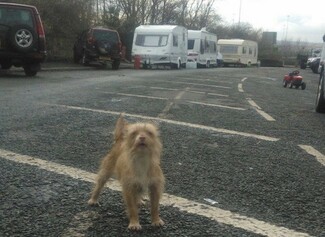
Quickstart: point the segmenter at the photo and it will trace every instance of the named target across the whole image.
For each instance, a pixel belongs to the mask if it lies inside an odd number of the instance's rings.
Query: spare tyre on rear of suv
[[[36,7],[30,5],[26,5],[9,3],[0,3],[0,64],[2,69],[8,69],[12,66],[21,67],[24,69],[26,76],[35,76],[41,67],[41,63],[45,61],[46,55],[45,35],[41,19]]]
[[[18,25],[12,27],[9,32],[9,41],[11,44],[13,49],[17,51],[18,52],[23,52],[21,53],[28,52],[32,52],[32,51],[34,47],[37,42],[37,36],[35,30],[31,27],[27,25]]]

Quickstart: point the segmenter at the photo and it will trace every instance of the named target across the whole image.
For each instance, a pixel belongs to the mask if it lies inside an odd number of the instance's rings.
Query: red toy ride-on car
[[[303,79],[303,77],[298,74],[301,73],[297,70],[294,71],[284,76],[283,83],[283,87],[287,87],[292,88],[294,86],[297,90],[301,85],[301,89],[304,90],[306,87],[306,83],[302,81]]]

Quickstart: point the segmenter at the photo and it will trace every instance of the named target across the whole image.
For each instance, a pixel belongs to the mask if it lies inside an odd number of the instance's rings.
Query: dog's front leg
[[[151,213],[152,225],[155,226],[159,227],[164,225],[164,221],[160,218],[159,213],[159,201],[161,197],[162,193],[162,183],[158,182],[154,183],[152,183],[149,187],[149,191],[151,207]]]
[[[138,231],[142,229],[142,228],[139,222],[138,207],[138,203],[139,199],[138,194],[136,190],[132,188],[123,187],[123,195],[126,206],[129,219],[129,223],[128,228],[130,230]]]

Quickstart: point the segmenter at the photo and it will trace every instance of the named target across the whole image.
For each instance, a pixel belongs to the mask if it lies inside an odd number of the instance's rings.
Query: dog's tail
[[[119,141],[122,141],[124,135],[125,127],[126,127],[128,123],[127,122],[124,118],[124,114],[120,114],[120,116],[117,121],[116,124],[114,132],[114,137],[115,143]]]

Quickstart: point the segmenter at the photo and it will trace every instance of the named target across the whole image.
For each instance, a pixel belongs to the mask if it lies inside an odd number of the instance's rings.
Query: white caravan
[[[197,67],[206,67],[217,66],[217,35],[216,35],[212,33],[208,32],[203,28],[202,30],[188,30],[188,61],[193,61],[197,63]]]
[[[219,39],[218,42],[218,50],[223,56],[223,62],[224,66],[230,65],[245,66],[257,65],[258,51],[258,47],[257,42],[248,40],[238,39]]]
[[[132,56],[134,60],[135,56],[140,57],[140,62],[143,68],[153,67],[151,65],[159,65],[168,66],[179,69],[186,64],[187,60],[187,30],[185,27],[173,25],[141,25],[135,29],[133,41],[132,52]]]

